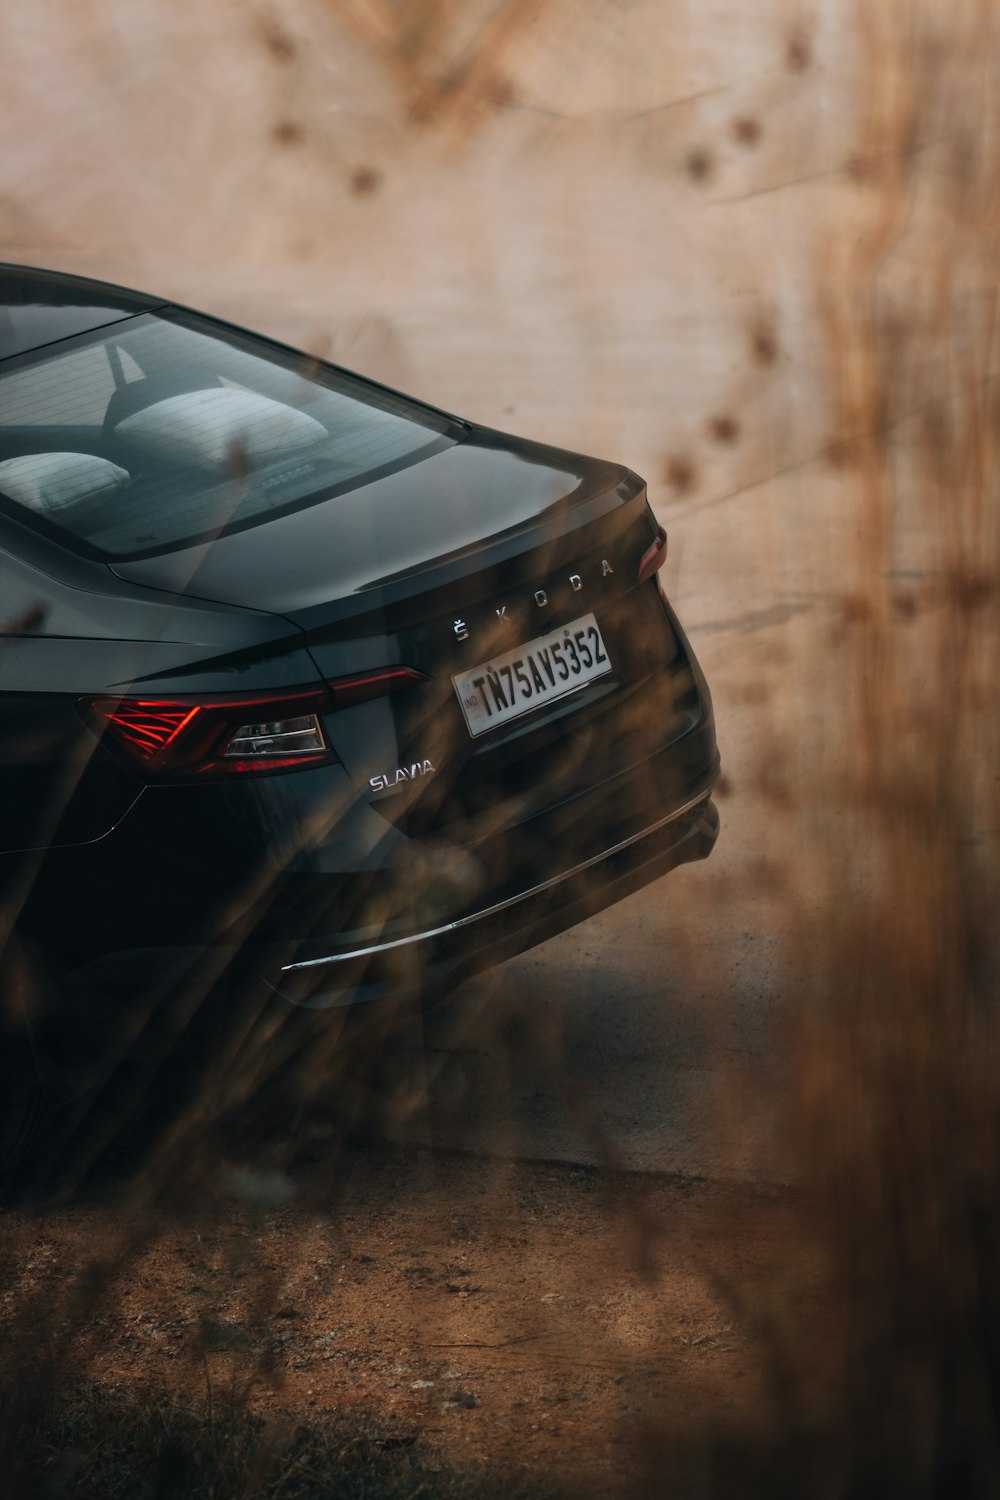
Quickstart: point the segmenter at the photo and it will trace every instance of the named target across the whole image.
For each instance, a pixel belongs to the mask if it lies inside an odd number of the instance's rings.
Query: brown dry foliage
[[[808,762],[791,746],[758,773],[756,796],[789,808],[799,830],[791,895],[800,984],[781,998],[792,1052],[784,1099],[788,1134],[797,1142],[804,1224],[825,1255],[829,1331],[820,1348],[787,1314],[781,1281],[750,1307],[736,1285],[726,1289],[741,1317],[758,1329],[772,1384],[754,1430],[675,1431],[667,1411],[651,1443],[649,1495],[661,1495],[667,1474],[679,1496],[972,1497],[1000,1492],[1000,1023],[997,1012],[998,646],[1000,591],[996,369],[1000,122],[990,80],[998,58],[994,7],[971,0],[946,7],[873,0],[849,11],[859,39],[858,130],[832,175],[842,233],[819,237],[811,260],[827,384],[819,398],[843,506],[836,589],[816,676]],[[247,1099],[280,1114],[291,1090],[303,1117],[335,1079],[346,1103],[326,1135],[332,1183],[345,1132],[377,1125],[389,1095],[370,1052],[302,1050],[292,1028],[280,1026],[243,1042],[162,1135],[124,1191],[131,1227],[107,1259],[86,1269],[49,1308],[49,1346],[38,1340],[44,1309],[37,1300],[7,1331],[8,1366],[34,1368],[8,1413],[7,1453],[77,1368],[65,1366],[61,1327],[112,1294],[115,1278],[167,1214],[210,1211],[218,1185],[203,1143],[229,1128]],[[346,0],[335,9],[388,67],[412,127],[472,144],[483,122],[518,98],[517,71],[547,8],[537,0],[499,4],[463,32],[452,4]],[[742,402],[721,391],[698,419],[710,447],[744,450],[756,428],[755,383],[783,367],[785,328],[768,312],[732,332],[747,382]],[[778,132],[752,113],[731,111],[684,153],[682,137],[669,156],[708,195],[735,136],[741,161],[757,162]],[[780,69],[808,88],[823,60],[797,6],[771,49]],[[677,497],[706,488],[698,459],[666,455],[661,471]],[[277,69],[292,68],[300,43],[270,16],[260,35]],[[373,203],[383,195],[380,166],[347,169],[349,191]],[[282,115],[273,139],[284,150],[308,142],[311,121]],[[112,1111],[73,1168],[82,1177],[92,1153],[125,1127]],[[773,454],[775,471],[798,458],[794,434]],[[261,1272],[260,1307],[278,1295]],[[901,263],[917,268],[909,278],[887,274]],[[656,1230],[631,1221],[640,1242]]]

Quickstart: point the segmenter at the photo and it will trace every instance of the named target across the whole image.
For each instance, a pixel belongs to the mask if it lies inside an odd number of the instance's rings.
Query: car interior
[[[202,540],[344,488],[366,482],[380,470],[415,460],[440,439],[445,422],[432,422],[390,393],[346,392],[311,371],[308,375],[180,321],[148,314],[119,323],[63,351],[42,349],[37,359],[0,372],[0,496],[104,555],[131,556]]]

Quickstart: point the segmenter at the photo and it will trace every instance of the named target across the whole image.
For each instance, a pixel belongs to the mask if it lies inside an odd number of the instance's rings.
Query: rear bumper
[[[305,943],[261,942],[133,948],[103,955],[73,974],[66,987],[66,999],[105,988],[167,992],[180,985],[205,996],[215,979],[230,971],[262,981],[269,992],[297,1008],[321,1010],[388,1000],[442,999],[471,976],[515,956],[608,907],[683,864],[705,859],[712,851],[719,832],[719,815],[707,788],[595,854],[489,904],[476,906],[444,924],[362,942],[314,938]]]
[[[517,955],[628,895],[680,865],[708,857],[720,831],[718,811],[705,790],[701,793],[611,846],[538,883],[491,904],[471,910],[445,924],[353,948],[301,953],[286,963],[268,981],[269,987],[288,1001],[307,1008],[322,1009],[391,997],[442,996],[477,972]]]
[[[448,989],[475,972],[514,955],[611,904],[678,865],[708,857],[718,833],[718,815],[709,798],[719,770],[712,711],[703,699],[680,735],[654,755],[519,822],[466,844],[442,839],[412,840],[390,828],[387,836],[400,856],[373,869],[286,875],[244,931],[200,932],[189,927],[192,899],[160,911],[151,939],[124,948],[105,942],[67,967],[69,987],[78,991],[108,986],[161,990],[190,982],[200,991],[230,967],[261,976],[292,1003],[315,1009]],[[345,908],[355,920],[339,920]]]
[[[613,754],[603,753],[605,720],[581,751],[570,771],[502,798],[470,821],[420,829],[390,820],[380,806],[359,797],[339,765],[262,780],[255,786],[150,789],[112,835],[93,845],[49,852],[31,895],[41,946],[55,933],[62,941],[53,955],[67,981],[69,1008],[80,1011],[83,996],[137,989],[159,994],[180,985],[202,993],[225,971],[259,976],[294,1005],[323,1008],[416,993],[443,993],[470,974],[518,953],[623,897],[680,864],[708,856],[718,833],[718,817],[710,799],[719,766],[710,696],[676,621],[680,650],[673,673],[659,675],[633,708],[650,727],[650,736],[624,736]],[[319,814],[329,827],[325,838],[303,837]],[[667,736],[650,754],[658,724]]]

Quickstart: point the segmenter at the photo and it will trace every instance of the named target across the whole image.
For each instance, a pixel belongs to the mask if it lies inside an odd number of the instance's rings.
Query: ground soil
[[[460,1464],[515,1465],[612,1481],[641,1465],[644,1433],[680,1424],[686,1431],[754,1422],[768,1394],[767,1326],[774,1311],[808,1321],[819,1316],[817,1264],[803,1232],[801,1201],[787,1190],[653,1176],[610,1178],[590,1169],[367,1149],[341,1155],[336,1172],[316,1160],[286,1175],[219,1169],[227,1188],[211,1208],[161,1217],[155,1208],[125,1210],[102,1194],[71,1207],[4,1217],[4,1322],[27,1333],[36,1358],[48,1346],[62,1371],[118,1395],[145,1390],[203,1402],[250,1383],[254,1409],[308,1423],[326,1414],[356,1411]]]

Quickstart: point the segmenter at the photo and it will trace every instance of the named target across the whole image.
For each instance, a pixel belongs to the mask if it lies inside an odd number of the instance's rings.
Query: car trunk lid
[[[332,744],[357,785],[387,818],[415,834],[448,828],[449,836],[475,842],[494,826],[530,814],[577,781],[601,776],[613,759],[622,764],[622,704],[677,647],[653,584],[637,591],[638,562],[656,531],[642,481],[625,468],[477,429],[466,441],[376,483],[202,547],[113,565],[121,576],[146,585],[270,611],[299,625],[321,675],[329,681],[385,666],[406,665],[427,675],[421,685],[332,712],[327,725]],[[570,693],[476,738],[470,734],[452,679],[497,655],[593,616],[610,656],[609,670]],[[641,759],[637,741],[630,758]]]

